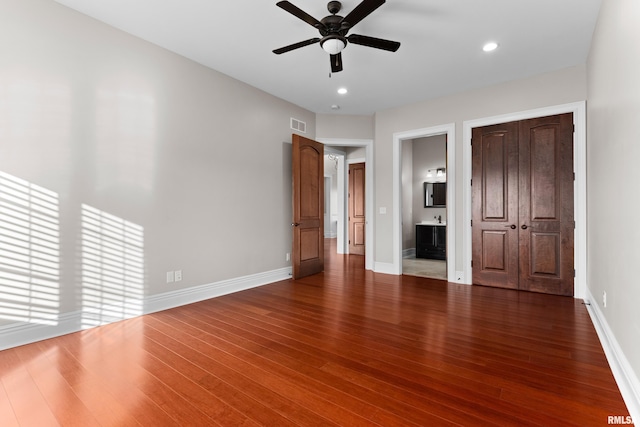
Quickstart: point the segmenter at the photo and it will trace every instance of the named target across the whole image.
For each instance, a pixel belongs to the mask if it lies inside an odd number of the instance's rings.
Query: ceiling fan
[[[321,38],[313,38],[273,50],[274,54],[280,54],[319,42],[322,48],[330,55],[331,71],[335,73],[343,70],[341,52],[346,46],[348,42],[359,45],[395,52],[400,47],[400,43],[393,41],[355,34],[347,36],[349,30],[383,4],[386,0],[363,0],[357,7],[344,17],[336,14],[342,9],[342,4],[338,1],[330,1],[327,6],[330,15],[318,20],[300,9],[288,1],[279,1],[276,5],[319,30]]]

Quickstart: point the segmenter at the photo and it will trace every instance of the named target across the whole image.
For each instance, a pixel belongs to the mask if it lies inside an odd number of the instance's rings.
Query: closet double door
[[[472,129],[472,266],[473,284],[571,296],[574,288],[574,184],[573,161],[573,116],[568,114],[512,122]]]

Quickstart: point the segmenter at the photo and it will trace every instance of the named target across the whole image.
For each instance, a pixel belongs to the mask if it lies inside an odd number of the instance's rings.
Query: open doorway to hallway
[[[367,187],[366,182],[366,147],[343,147],[339,149],[325,145],[325,238],[336,239],[335,247],[338,254],[366,255],[366,225],[367,221],[366,202]]]
[[[335,236],[327,236],[336,240],[336,253],[341,254],[349,254],[348,219],[348,173],[349,165],[355,163],[362,163],[366,164],[364,178],[365,196],[365,214],[366,220],[364,226],[364,265],[366,270],[373,270],[374,265],[373,236],[373,223],[374,215],[373,194],[374,190],[373,185],[374,168],[373,159],[373,141],[360,139],[319,139],[325,146],[325,154],[334,154],[335,158],[328,161],[329,165],[335,169],[337,164],[337,170],[331,181],[335,182],[335,186],[332,185],[332,191],[335,190],[335,196],[330,195],[331,221],[336,221],[329,225],[329,231],[335,226],[336,230]]]

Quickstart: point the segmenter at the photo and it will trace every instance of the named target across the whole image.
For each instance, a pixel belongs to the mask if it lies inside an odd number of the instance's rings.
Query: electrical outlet
[[[175,278],[174,277],[174,272],[172,271],[166,273],[166,283],[170,283],[174,282]]]
[[[290,261],[290,253],[286,253],[286,257],[285,255],[286,261]]]
[[[603,308],[606,308],[607,306],[607,296],[606,291],[603,291],[603,295],[602,299],[603,303]]]
[[[176,270],[174,273],[176,283],[182,280],[182,270]]]

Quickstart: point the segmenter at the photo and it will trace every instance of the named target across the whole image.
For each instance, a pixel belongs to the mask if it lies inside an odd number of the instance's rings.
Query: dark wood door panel
[[[518,266],[517,259],[509,255],[513,250],[509,247],[514,244],[507,231],[497,230],[482,230],[480,245],[482,249],[480,252],[478,261],[474,261],[474,283],[487,286],[515,289],[518,289]]]
[[[573,114],[560,115],[520,121],[519,149],[520,153],[519,173],[520,261],[520,289],[569,296],[573,295],[574,281],[573,245],[574,239],[573,142]]]
[[[473,283],[498,287],[517,288],[518,278],[518,233],[516,226],[518,219],[518,152],[517,148],[518,130],[518,122],[513,122],[473,129],[472,214],[473,225],[472,236]]]
[[[508,185],[509,157],[508,153],[509,141],[509,133],[505,130],[484,135],[480,140],[481,148],[482,178],[480,182],[482,189],[482,219],[485,221],[491,220],[508,221]]]
[[[522,191],[531,193],[527,199],[531,201],[530,220],[555,220],[559,218],[560,196],[560,184],[558,180],[562,177],[557,171],[560,155],[559,150],[560,146],[556,132],[556,127],[552,125],[544,125],[539,127],[530,129],[528,137],[529,145],[521,148],[524,160],[528,157],[529,164],[522,167],[522,173],[529,172],[529,176],[523,183]]]
[[[322,189],[318,184],[320,173],[317,166],[321,156],[317,149],[311,146],[302,146],[300,149],[300,166],[302,173],[300,173],[300,187],[305,190],[300,192],[299,208],[300,210],[300,219],[305,220],[316,220],[320,219],[318,215],[319,211],[319,205],[321,202],[319,195]]]
[[[482,252],[483,256],[480,267],[483,270],[490,270],[503,272],[507,271],[508,265],[505,261],[507,258],[507,248],[508,244],[507,239],[506,232],[486,230],[482,234]]]
[[[561,252],[560,243],[560,237],[559,233],[547,233],[531,232],[529,238],[531,250],[529,250],[529,275],[538,277],[559,279],[561,270],[560,265]]]
[[[573,256],[574,228],[573,183],[573,115],[565,114],[477,128],[472,130],[472,227],[472,251],[473,283],[499,287],[513,287],[524,290],[573,296],[574,269]]]

